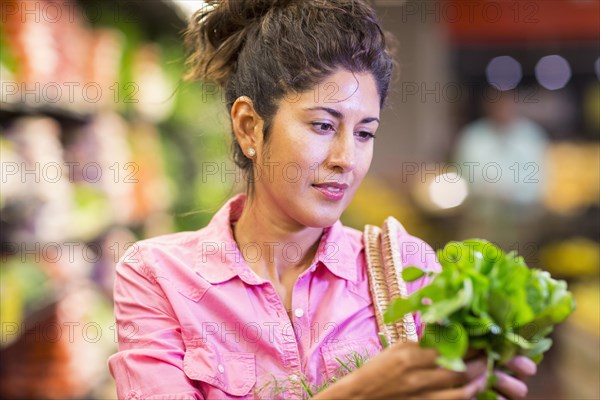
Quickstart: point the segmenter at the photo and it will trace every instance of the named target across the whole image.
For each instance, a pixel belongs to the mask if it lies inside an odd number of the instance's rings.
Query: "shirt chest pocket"
[[[183,362],[183,368],[186,375],[191,381],[199,381],[199,385],[205,396],[209,399],[220,399],[235,398],[252,399],[253,395],[251,391],[256,382],[255,353],[216,351],[208,347],[200,346],[198,347],[187,347]]]
[[[338,378],[348,373],[348,369],[353,370],[373,356],[380,352],[381,348],[375,339],[370,338],[350,339],[341,339],[325,344],[321,347],[321,352],[325,377],[328,381],[334,377]]]

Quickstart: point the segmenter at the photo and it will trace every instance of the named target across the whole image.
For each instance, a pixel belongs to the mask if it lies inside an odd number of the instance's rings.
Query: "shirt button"
[[[304,314],[304,310],[300,308],[296,308],[294,312],[295,316],[299,318],[303,316]]]
[[[296,380],[297,382],[298,378],[296,374],[292,374],[289,378],[290,380],[295,382]]]
[[[222,373],[223,373],[225,369],[224,370],[224,366],[221,364],[219,364],[218,367],[219,372]]]

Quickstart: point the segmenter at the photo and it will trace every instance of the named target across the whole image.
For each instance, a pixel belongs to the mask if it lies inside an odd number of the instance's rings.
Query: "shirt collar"
[[[337,220],[332,226],[325,228],[315,257],[316,261],[321,263],[327,267],[332,273],[341,278],[354,282],[357,280],[356,257],[358,251],[352,247],[346,234],[345,229],[340,220]]]
[[[202,236],[199,241],[195,270],[213,285],[224,282],[238,275],[244,281],[249,284],[257,284],[265,282],[251,270],[245,261],[234,239],[231,224],[239,219],[246,201],[246,196],[243,192],[228,200],[212,218],[209,223],[202,231]],[[322,264],[338,277],[355,282],[357,278],[356,264],[356,255],[346,235],[345,229],[339,219],[332,226],[325,228],[316,253],[311,265]]]
[[[211,283],[214,284],[225,282],[238,274],[239,266],[243,261],[242,256],[234,239],[231,227],[231,223],[237,220],[241,214],[245,201],[245,195],[241,193],[228,200],[212,218],[207,226],[201,230],[202,235],[199,239],[197,257],[195,270]]]

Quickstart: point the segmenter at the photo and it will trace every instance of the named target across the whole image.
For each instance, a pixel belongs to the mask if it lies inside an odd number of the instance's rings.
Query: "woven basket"
[[[388,217],[381,228],[371,225],[366,225],[364,229],[364,236],[367,270],[369,285],[375,311],[376,320],[380,333],[384,335],[390,345],[400,340],[417,342],[418,338],[415,329],[415,322],[412,314],[406,314],[403,319],[394,324],[386,325],[383,321],[383,315],[391,300],[400,296],[405,299],[407,295],[406,284],[402,278],[402,261],[398,239],[398,231],[404,229],[398,220],[392,217]]]

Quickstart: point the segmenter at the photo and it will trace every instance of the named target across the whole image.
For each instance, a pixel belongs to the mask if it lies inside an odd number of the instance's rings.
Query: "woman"
[[[365,254],[360,232],[342,225],[339,219],[369,169],[380,112],[387,96],[393,63],[375,13],[363,0],[230,0],[196,13],[186,36],[196,50],[190,59],[193,78],[213,79],[223,86],[232,123],[234,160],[247,176],[248,191],[229,200],[206,227],[195,232],[182,232],[139,242],[119,261],[115,286],[115,309],[119,330],[119,352],[108,361],[121,398],[299,398],[303,383],[313,388],[335,376],[346,355],[358,354],[370,360],[314,396],[318,399],[346,398],[471,398],[483,387],[485,364],[480,358],[469,361],[466,373],[456,373],[435,366],[436,353],[412,343],[398,343],[381,351],[365,269]],[[440,269],[430,246],[402,231],[399,242],[419,251],[403,254],[404,263],[430,270]],[[507,397],[524,396],[527,387],[519,379],[502,374],[496,388]],[[518,357],[510,364],[518,376],[532,375],[536,365]],[[408,286],[411,292],[427,283],[423,279]]]

